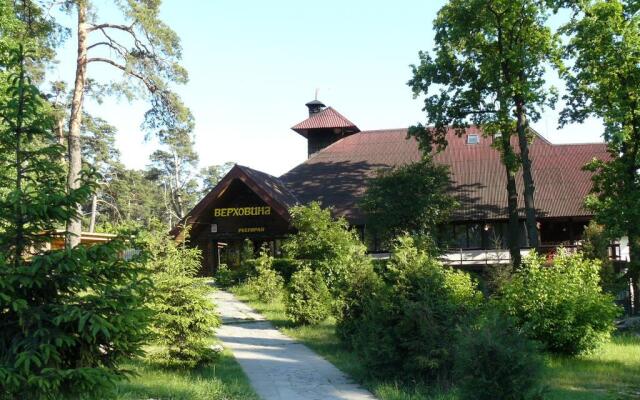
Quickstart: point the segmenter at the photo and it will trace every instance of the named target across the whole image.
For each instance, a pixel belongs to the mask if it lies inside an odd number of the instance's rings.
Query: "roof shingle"
[[[418,161],[422,155],[414,138],[407,139],[407,129],[364,131],[344,138],[322,150],[305,162],[279,178],[302,204],[318,199],[325,206],[332,206],[336,215],[343,216],[355,224],[364,223],[364,217],[358,205],[366,189],[368,180],[376,176],[378,170]],[[478,144],[466,144],[466,138],[456,136],[452,131],[447,135],[448,147],[433,157],[436,162],[449,165],[453,183],[452,192],[460,204],[452,216],[452,220],[480,220],[507,219],[506,173],[498,152],[491,147],[491,138],[481,137]],[[539,135],[530,147],[535,187],[535,204],[539,217],[589,216],[589,212],[583,208],[584,198],[591,189],[591,173],[582,170],[583,166],[594,157],[605,159],[609,158],[604,143],[591,144],[553,145]],[[521,173],[517,177],[519,208],[524,206],[522,178]],[[467,129],[467,134],[481,133],[476,127]]]
[[[358,127],[330,106],[312,116],[290,128],[306,137],[306,131],[313,129],[325,129],[338,128],[347,129],[354,132],[359,132]]]

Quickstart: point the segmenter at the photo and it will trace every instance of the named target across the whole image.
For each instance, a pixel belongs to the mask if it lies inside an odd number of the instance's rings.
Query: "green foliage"
[[[611,157],[606,160],[594,160],[585,167],[594,173],[592,194],[586,201],[587,208],[594,212],[596,220],[603,225],[609,237],[628,236],[631,254],[628,275],[634,282],[636,304],[640,303],[640,206],[640,137],[640,40],[640,20],[638,16],[638,6],[635,1],[621,0],[564,1],[575,10],[571,19],[561,30],[569,36],[564,55],[571,60],[571,68],[562,72],[567,85],[566,106],[561,115],[561,123],[582,122],[590,117],[597,117],[603,121],[605,129],[603,133]]]
[[[315,271],[307,267],[304,267],[292,275],[285,301],[286,308],[285,310],[287,317],[297,325],[316,324],[322,322],[330,315],[332,302],[331,294],[320,271]]]
[[[605,227],[593,220],[585,227],[581,249],[585,258],[600,261],[600,283],[604,291],[616,295],[628,286],[626,279],[622,279],[615,271],[613,263],[609,256],[609,247],[611,240],[608,236]]]
[[[152,291],[141,260],[125,262],[118,256],[126,247],[124,242],[118,240],[104,245],[45,253],[34,257],[17,267],[7,263],[4,257],[0,262],[0,318],[3,322],[3,328],[0,332],[0,389],[11,398],[27,398],[31,399],[69,397],[78,395],[97,394],[111,387],[118,380],[126,376],[126,370],[121,369],[120,363],[142,354],[141,347],[147,340],[148,309],[144,305],[146,293]]]
[[[365,195],[362,201],[362,209],[367,214],[368,227],[380,238],[387,241],[402,233],[425,236],[436,240],[436,227],[440,224],[446,222],[450,212],[456,204],[454,200],[448,193],[450,186],[449,170],[447,166],[436,165],[430,157],[425,157],[421,161],[387,170],[380,171],[377,177],[370,181]]]
[[[484,271],[484,282],[486,290],[489,295],[495,295],[499,293],[502,287],[508,283],[511,279],[514,273],[512,265],[506,264],[496,264],[487,266]]]
[[[370,285],[375,289],[364,302],[363,311],[354,313],[355,320],[348,323],[352,331],[351,344],[371,373],[403,379],[429,379],[448,380],[452,369],[456,336],[452,334],[469,315],[477,310],[482,302],[482,295],[468,274],[443,267],[435,258],[416,247],[412,238],[405,235],[397,240],[384,277],[385,285],[377,284],[375,278],[370,278]],[[350,331],[343,329],[343,334]]]
[[[240,265],[231,267],[226,264],[220,264],[215,275],[215,281],[218,286],[225,288],[230,287],[237,284],[246,282],[249,279],[257,274],[256,269],[255,260],[246,260]]]
[[[478,126],[485,137],[493,137],[492,145],[499,153],[507,175],[509,227],[508,244],[514,267],[518,266],[521,259],[518,242],[518,213],[516,175],[521,166],[523,174],[526,223],[529,237],[533,245],[537,247],[538,239],[533,202],[535,188],[528,145],[536,136],[529,130],[529,121],[539,121],[543,108],[554,106],[557,96],[556,90],[546,85],[545,76],[550,65],[560,66],[559,41],[546,24],[552,2],[533,0],[450,0],[440,9],[434,22],[435,44],[433,53],[419,52],[420,64],[412,67],[414,77],[408,82],[416,97],[424,94],[424,109],[430,128],[419,124],[409,129],[409,135],[416,138],[423,153],[428,154],[435,148],[440,151],[447,146],[447,135],[452,130],[461,137],[469,126]],[[519,151],[515,149],[510,138],[517,135]]]
[[[455,366],[456,383],[461,400],[511,400],[540,399],[544,398],[541,383],[544,363],[536,345],[522,334],[508,318],[496,311],[490,310],[479,317],[477,321],[463,329],[457,344]]]
[[[232,270],[229,268],[227,264],[219,264],[218,268],[214,278],[217,285],[223,288],[229,287],[237,283],[235,279],[235,275],[234,275]]]
[[[585,259],[581,253],[573,254],[562,251],[554,258],[552,266],[545,266],[543,258],[534,254],[527,258],[522,269],[503,287],[498,301],[504,311],[513,318],[515,322],[527,336],[542,343],[548,351],[566,354],[577,354],[591,351],[607,340],[614,328],[613,320],[621,311],[614,305],[612,296],[604,293],[600,286],[599,261]]]
[[[534,0],[449,0],[439,11],[434,23],[436,47],[434,53],[420,52],[420,64],[413,67],[413,78],[408,82],[416,96],[426,94],[424,110],[433,129],[425,129],[421,125],[410,130],[410,135],[416,136],[426,153],[434,146],[441,148],[445,147],[447,128],[453,125],[461,135],[469,123],[483,127],[486,134],[501,133],[502,137],[509,137],[516,133],[511,114],[516,112],[519,104],[525,103],[528,119],[539,120],[542,107],[553,105],[556,97],[555,92],[546,86],[544,76],[549,64],[557,64],[559,60],[558,41],[546,25],[548,9],[546,3]],[[519,162],[514,154],[502,153],[506,165]]]
[[[269,255],[266,247],[262,247],[259,258],[256,261],[256,267],[257,275],[250,278],[247,282],[249,287],[257,296],[261,301],[269,303],[279,298],[282,294],[284,280],[272,267],[274,260],[274,258]]]
[[[86,183],[89,175],[83,175],[78,189],[66,191],[63,166],[59,163],[64,153],[61,146],[53,145],[51,113],[37,89],[32,85],[26,65],[31,54],[20,46],[12,50],[8,63],[4,65],[8,73],[6,97],[0,97],[0,186],[6,189],[0,192],[0,321],[0,397],[14,399],[68,398],[94,395],[98,397],[117,380],[125,376],[126,372],[121,366],[122,361],[139,355],[147,336],[148,311],[144,305],[150,286],[140,257],[127,262],[119,255],[133,243],[118,239],[107,244],[56,251],[45,251],[51,232],[76,213],[73,203],[87,201],[93,188]]]
[[[212,290],[205,281],[196,277],[200,267],[200,250],[177,243],[165,233],[158,231],[146,234],[144,240],[149,257],[147,266],[151,272],[154,288],[154,295],[149,305],[153,313],[151,328],[155,339],[162,347],[162,352],[153,355],[166,364],[190,367],[211,361],[215,355],[208,347],[208,341],[219,321],[209,295]]]
[[[226,162],[221,165],[211,165],[207,167],[200,169],[199,178],[201,185],[201,196],[204,196],[210,192],[229,171],[233,167],[235,163],[231,162]]]
[[[336,326],[336,334],[347,347],[352,347],[352,339],[358,330],[369,300],[376,297],[383,288],[383,281],[375,271],[373,264],[368,267],[360,269],[356,271],[348,277],[346,289],[342,296],[342,301],[339,305]]]
[[[198,155],[194,148],[194,139],[192,134],[187,130],[173,131],[163,139],[164,149],[157,150],[150,155],[151,165],[149,176],[156,180],[158,185],[166,188],[169,206],[167,210],[176,221],[181,220],[194,205],[199,196],[198,184],[193,174],[198,163]]]
[[[273,269],[277,271],[284,280],[285,283],[289,283],[291,277],[296,271],[300,269],[300,263],[296,260],[288,258],[275,258],[272,265]]]
[[[285,255],[289,258],[297,260],[300,264],[309,266],[312,270],[320,272],[335,298],[339,298],[345,287],[345,281],[350,273],[369,264],[370,260],[366,253],[366,248],[359,239],[356,232],[350,230],[347,221],[343,218],[334,220],[329,209],[322,209],[318,202],[313,202],[307,206],[296,206],[291,209],[292,224],[298,232],[287,239],[282,246]]]

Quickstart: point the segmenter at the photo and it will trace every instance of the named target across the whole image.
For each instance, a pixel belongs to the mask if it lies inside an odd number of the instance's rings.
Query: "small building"
[[[180,237],[184,226],[190,226],[189,242],[203,250],[203,274],[212,274],[220,263],[233,259],[241,250],[243,241],[248,238],[257,244],[268,242],[277,255],[281,240],[293,232],[288,211],[291,206],[318,200],[324,207],[331,207],[335,216],[342,216],[357,229],[373,255],[386,251],[367,230],[367,221],[359,206],[368,182],[380,170],[418,161],[422,157],[416,140],[407,136],[407,128],[363,131],[336,110],[315,100],[306,104],[309,117],[291,128],[308,140],[308,160],[278,178],[242,165],[235,165],[212,191],[204,197],[171,233]],[[498,262],[509,262],[506,248],[507,206],[506,176],[499,154],[492,146],[492,138],[484,136],[477,127],[471,127],[460,137],[449,131],[447,148],[434,156],[435,162],[450,165],[452,194],[460,204],[451,217],[451,223],[444,228],[454,240],[453,248],[443,259],[451,265],[474,266]],[[583,207],[584,199],[591,189],[591,174],[581,167],[594,158],[605,159],[609,157],[604,143],[582,144],[553,144],[533,131],[535,137],[530,147],[535,187],[535,205],[542,248],[552,252],[557,246],[573,247],[581,240],[584,227],[593,216]],[[524,222],[522,176],[517,176],[522,229],[519,241],[524,252],[528,251],[528,240]],[[514,148],[518,148],[514,137]]]
[[[80,244],[86,246],[90,246],[96,244],[101,244],[106,243],[112,240],[118,236],[114,234],[105,233],[87,232],[81,232],[80,239]],[[52,240],[46,245],[47,249],[54,250],[59,250],[65,247],[65,230],[57,230],[52,236],[51,234]]]

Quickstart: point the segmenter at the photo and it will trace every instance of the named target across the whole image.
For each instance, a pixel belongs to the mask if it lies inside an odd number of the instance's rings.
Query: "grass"
[[[640,399],[640,337],[636,336],[626,335],[614,337],[612,341],[606,344],[595,353],[577,357],[549,357],[547,376],[548,382],[552,389],[550,399],[554,400],[567,399],[575,400],[624,399]]]
[[[604,345],[596,353],[578,357],[568,357],[548,356],[544,382],[549,388],[547,400],[623,400],[640,398],[640,336],[615,336],[612,341]],[[319,325],[295,327],[288,321],[284,312],[284,305],[280,300],[267,305],[261,302],[242,285],[230,289],[235,295],[261,313],[285,334],[298,340],[312,349],[367,388],[382,400],[457,400],[455,391],[436,390],[420,385],[403,385],[393,382],[374,380],[367,375],[366,371],[356,356],[342,345],[335,334],[335,320],[329,319]]]
[[[142,361],[131,362],[124,367],[131,370],[136,374],[130,380],[120,382],[117,386],[113,398],[119,400],[147,399],[162,400],[250,400],[258,400],[245,375],[229,351],[224,351],[218,360],[212,364],[191,370],[170,369],[154,364]]]

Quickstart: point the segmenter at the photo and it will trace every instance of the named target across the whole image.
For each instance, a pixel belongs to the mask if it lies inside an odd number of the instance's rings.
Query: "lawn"
[[[118,384],[113,398],[119,400],[138,400],[143,399],[170,400],[258,400],[245,375],[229,351],[225,351],[215,363],[189,371],[176,369],[168,369],[141,361],[133,362],[124,366],[137,374],[130,379]]]
[[[593,354],[579,357],[547,357],[546,383],[549,387],[548,400],[623,400],[640,398],[640,336],[616,336],[613,340]],[[249,304],[271,321],[286,334],[304,343],[366,387],[382,400],[457,400],[455,390],[446,391],[442,390],[433,391],[423,386],[409,386],[370,379],[355,355],[343,347],[334,332],[335,321],[330,319],[317,326],[295,327],[286,320],[283,303],[279,301],[269,304],[262,303],[243,286],[238,286],[230,289],[239,299]]]

